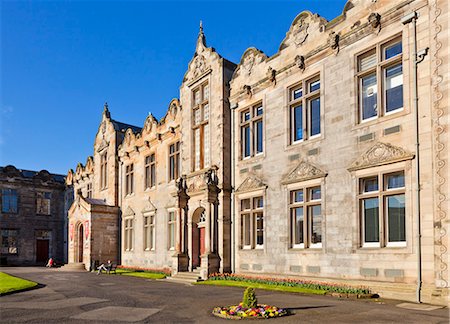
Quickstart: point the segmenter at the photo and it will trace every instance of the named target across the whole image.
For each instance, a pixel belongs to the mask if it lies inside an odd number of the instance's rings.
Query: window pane
[[[361,78],[361,92],[360,96],[361,98],[362,110],[361,112],[362,116],[362,120],[364,120],[372,117],[377,116],[377,84],[376,75],[372,74]]]
[[[254,208],[263,208],[263,197],[258,197],[253,199],[254,204]]]
[[[303,190],[296,190],[291,192],[292,194],[291,199],[291,203],[294,203],[303,202]]]
[[[206,84],[203,89],[203,100],[208,100],[209,96],[209,85]]]
[[[320,98],[317,98],[310,101],[310,110],[311,118],[310,123],[311,121],[310,129],[311,133],[310,135],[312,136],[320,134]]]
[[[405,182],[404,175],[403,173],[400,173],[396,174],[386,175],[386,189],[403,188],[405,187]]]
[[[260,153],[263,152],[263,123],[262,121],[258,121],[257,123],[256,121],[256,153]]]
[[[243,216],[243,226],[244,240],[243,244],[248,246],[251,245],[250,230],[250,215],[248,214],[244,215]]]
[[[303,92],[302,88],[294,90],[292,92],[292,100],[294,100],[302,97]]]
[[[405,197],[403,193],[402,195],[398,195],[392,196],[387,197],[388,236],[388,242],[402,242],[406,241],[405,234]]]
[[[198,125],[200,122],[201,118],[200,113],[200,109],[196,109],[195,111],[194,109],[194,125]]]
[[[249,210],[250,208],[250,199],[245,199],[241,201],[241,210]]]
[[[386,103],[386,113],[403,107],[403,82],[402,65],[400,64],[395,66],[385,69],[385,83],[386,91],[385,89]]]
[[[244,122],[250,120],[250,112],[248,111],[244,111],[246,112],[242,112],[241,115],[241,121]]]
[[[309,209],[310,214],[311,218],[311,244],[321,243],[323,241],[321,240],[322,234],[322,222],[321,207],[320,205],[316,205],[314,206],[310,206]]]
[[[368,192],[378,191],[378,177],[370,177],[372,178],[368,178],[362,179],[362,191],[363,193]]]
[[[255,108],[255,112],[254,114],[255,116],[259,116],[263,115],[263,108],[262,106],[258,106],[260,107]]]
[[[200,129],[198,128],[194,130],[194,142],[195,140],[194,147],[194,152],[195,166],[195,170],[201,169],[200,168]]]
[[[302,106],[300,105],[293,108],[292,116],[293,120],[293,128],[294,126],[293,133],[293,141],[297,141],[303,139],[303,123]]]
[[[256,216],[256,244],[259,245],[263,245],[264,241],[264,237],[263,233],[264,233],[263,214],[261,213],[257,213]]]
[[[321,188],[319,187],[314,187],[316,188],[311,188],[310,191],[310,200],[320,200],[321,198]]]
[[[320,80],[316,80],[318,81],[311,82],[309,85],[309,91],[312,92],[320,89]]]
[[[379,205],[378,198],[372,198],[368,199],[364,199],[363,202],[364,224],[364,242],[379,242]]]
[[[207,105],[204,105],[204,116],[203,120],[208,120],[209,118],[209,104],[205,104]]]
[[[400,40],[400,42],[387,46],[384,50],[384,58],[387,59],[388,59],[402,53],[402,43]]]
[[[248,126],[246,126],[242,128],[242,145],[243,157],[249,157],[251,153],[250,152],[250,144],[251,146],[250,139],[250,127]]]
[[[194,105],[198,105],[200,102],[200,93],[199,91],[195,91],[194,94]]]
[[[293,243],[296,244],[300,244],[304,243],[304,239],[303,230],[304,222],[303,207],[298,207],[300,208],[295,208],[292,210],[293,214],[292,224],[293,228]]]
[[[369,54],[359,58],[359,71],[363,71],[368,69],[376,65],[377,61],[375,52],[374,51]]]

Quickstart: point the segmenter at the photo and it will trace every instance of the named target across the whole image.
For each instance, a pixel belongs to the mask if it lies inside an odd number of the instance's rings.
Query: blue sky
[[[298,0],[294,1],[196,1],[159,2],[155,1],[1,1],[0,8],[1,47],[0,120],[0,166],[12,164],[21,169],[41,170],[46,169],[51,172],[65,174],[79,162],[85,163],[87,156],[93,153],[93,142],[101,117],[104,101],[108,102],[113,119],[142,127],[149,111],[159,118],[163,116],[171,99],[179,96],[179,86],[194,52],[200,19],[203,23],[208,46],[213,46],[224,57],[237,63],[247,47],[255,46],[269,55],[274,55],[296,15],[305,9],[331,20],[342,12],[346,0]]]

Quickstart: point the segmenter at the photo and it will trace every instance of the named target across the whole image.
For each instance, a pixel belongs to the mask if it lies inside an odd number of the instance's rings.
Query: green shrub
[[[256,308],[257,306],[257,299],[253,288],[248,287],[244,292],[242,304],[243,307],[248,308]]]

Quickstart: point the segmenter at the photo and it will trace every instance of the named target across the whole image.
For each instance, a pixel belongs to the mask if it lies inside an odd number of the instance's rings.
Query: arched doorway
[[[205,253],[205,209],[200,207],[194,211],[192,218],[192,250],[191,248],[192,254],[192,269],[198,268],[201,264],[200,256]]]
[[[83,259],[84,243],[84,231],[83,224],[79,224],[78,231],[77,230],[78,242],[78,257],[76,261],[76,262],[83,263]]]

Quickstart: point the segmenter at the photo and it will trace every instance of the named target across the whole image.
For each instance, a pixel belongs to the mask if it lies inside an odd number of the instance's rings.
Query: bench
[[[115,272],[113,273],[116,274],[117,264],[111,264],[110,266],[103,264],[101,266],[97,268],[99,271],[99,273],[107,272],[105,273],[110,274],[111,272]],[[104,268],[100,268],[103,266],[107,269],[105,270]]]
[[[114,272],[114,274],[116,274],[117,264],[112,264],[111,266],[107,271],[108,275],[109,274],[112,272]]]

